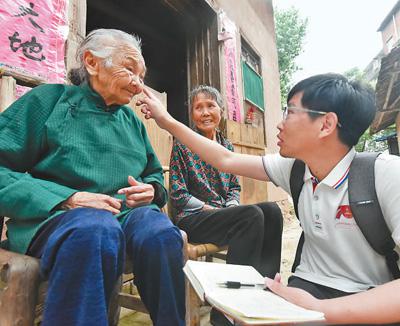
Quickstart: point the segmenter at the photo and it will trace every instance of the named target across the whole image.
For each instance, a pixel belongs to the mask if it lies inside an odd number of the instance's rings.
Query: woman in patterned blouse
[[[186,146],[175,140],[173,146],[170,163],[170,200],[176,211],[176,224],[187,233],[190,242],[207,243],[213,243],[219,246],[228,245],[227,263],[248,265],[252,265],[263,275],[272,277],[279,271],[281,252],[282,217],[280,209],[275,203],[261,203],[253,205],[239,205],[240,184],[236,175],[220,172],[212,166],[201,160],[197,154],[190,151]],[[233,152],[233,146],[218,130],[223,110],[223,105],[221,95],[216,89],[209,86],[199,86],[192,91],[190,95],[191,115],[195,128],[201,135],[217,142]]]

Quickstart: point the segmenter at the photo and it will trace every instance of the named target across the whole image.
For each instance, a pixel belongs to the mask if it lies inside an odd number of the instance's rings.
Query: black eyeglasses
[[[283,108],[282,117],[284,121],[287,120],[289,112],[289,110],[292,111],[305,112],[317,114],[321,115],[325,115],[329,112],[321,111],[312,110],[310,109],[300,108],[289,106],[284,106]],[[337,126],[340,128],[343,126],[341,124],[338,120]]]

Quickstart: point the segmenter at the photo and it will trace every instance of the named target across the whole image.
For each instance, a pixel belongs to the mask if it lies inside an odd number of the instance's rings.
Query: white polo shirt
[[[313,178],[308,167],[305,168],[304,185],[299,197],[298,210],[305,237],[300,263],[294,274],[303,279],[319,284],[347,292],[360,292],[393,279],[382,256],[376,253],[367,242],[352,216],[348,198],[348,175],[350,164],[356,154],[353,148],[322,181],[313,186]],[[377,196],[384,216],[393,238],[397,246],[396,249],[399,253],[400,235],[400,157],[382,154],[377,158],[375,166],[375,179]],[[267,175],[274,184],[281,187],[290,194],[290,173],[295,159],[284,158],[278,154],[270,154],[263,157]]]

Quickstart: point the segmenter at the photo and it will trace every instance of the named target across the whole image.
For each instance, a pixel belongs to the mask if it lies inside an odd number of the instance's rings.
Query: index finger
[[[118,190],[118,194],[135,193],[139,193],[147,191],[147,187],[142,185],[137,185],[139,186],[133,186],[122,188]]]
[[[154,98],[154,96],[152,92],[151,92],[147,86],[146,85],[143,89],[143,93],[148,97],[150,98]]]

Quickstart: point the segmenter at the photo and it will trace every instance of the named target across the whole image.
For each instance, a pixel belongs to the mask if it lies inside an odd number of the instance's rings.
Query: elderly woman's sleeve
[[[42,179],[35,178],[29,173],[45,153],[45,134],[44,130],[45,124],[52,111],[57,100],[62,95],[62,85],[44,85],[36,88],[11,105],[7,110],[0,115],[0,214],[13,218],[23,219],[46,218],[55,206],[77,191]]]
[[[240,204],[240,195],[241,187],[239,183],[239,179],[236,175],[232,174],[230,174],[229,181],[229,189],[227,195],[226,203],[225,205],[226,207],[237,206]],[[230,151],[234,151],[233,145],[228,141],[227,142],[227,146],[226,146]]]
[[[194,212],[202,209],[204,202],[199,199],[195,197],[189,192],[188,185],[188,177],[187,152],[186,148],[175,139],[173,146],[170,159],[170,172],[169,176],[170,192],[170,198],[172,205],[180,211],[183,210],[189,212]]]
[[[141,178],[144,183],[152,184],[155,190],[154,198],[153,203],[160,207],[162,207],[166,204],[167,200],[167,191],[164,186],[164,181],[163,170],[161,165],[154,151],[148,138],[145,126],[141,123],[141,132],[146,148],[147,164],[145,169],[141,175]]]

